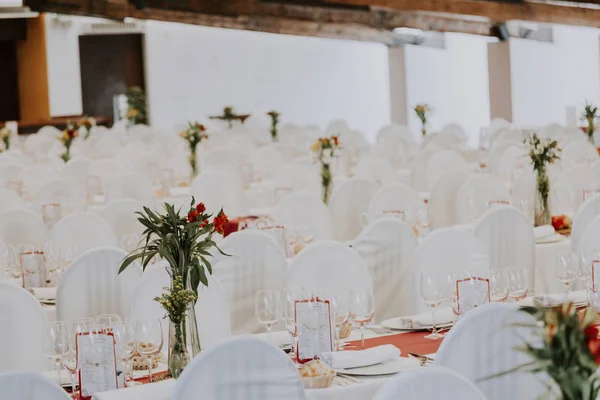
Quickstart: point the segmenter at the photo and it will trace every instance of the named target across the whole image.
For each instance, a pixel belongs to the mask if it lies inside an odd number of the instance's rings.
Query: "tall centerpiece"
[[[196,356],[201,350],[194,308],[199,285],[208,286],[207,274],[213,274],[210,260],[212,248],[224,254],[213,240],[213,235],[218,234],[223,235],[228,224],[228,218],[222,210],[214,217],[206,213],[206,208],[202,202],[194,206],[195,201],[192,197],[189,212],[185,215],[180,215],[182,209],[176,210],[172,204],[164,203],[164,213],[153,211],[146,207],[140,212],[138,220],[144,227],[142,245],[127,256],[122,262],[119,273],[123,271],[138,259],[144,270],[155,256],[159,256],[168,263],[167,270],[171,278],[171,284],[161,296],[154,299],[166,310],[166,316],[169,320],[169,340],[168,371],[173,378],[178,378],[183,370],[189,363],[192,357]]]
[[[126,116],[128,120],[130,125],[148,124],[146,97],[144,91],[139,87],[130,87],[127,91],[126,95],[127,99],[128,110]]]
[[[311,150],[315,153],[316,159],[321,165],[322,200],[327,205],[331,194],[333,179],[331,169],[331,163],[334,158],[338,156],[338,151],[340,148],[339,136],[334,135],[328,138],[320,138],[311,146]]]
[[[70,150],[74,140],[79,136],[78,132],[72,124],[68,123],[66,128],[59,137],[58,135],[57,138],[64,146],[64,153],[60,154],[60,158],[66,163],[71,159]]]
[[[426,127],[428,119],[428,114],[430,111],[429,105],[425,104],[417,104],[414,109],[415,112],[421,123],[421,132],[424,137],[427,133],[427,129]]]
[[[276,111],[271,111],[266,114],[270,117],[271,117],[271,127],[270,131],[272,139],[274,142],[278,141],[278,135],[277,126],[279,122],[279,119],[280,113]]]
[[[180,137],[187,141],[190,151],[189,162],[191,169],[192,179],[197,176],[197,147],[201,142],[203,140],[208,138],[208,136],[205,132],[206,130],[205,126],[196,122],[188,122],[188,128],[179,134]]]
[[[559,160],[561,151],[556,140],[539,138],[535,132],[525,141],[529,148],[529,155],[531,164],[536,174],[536,185],[534,211],[534,226],[549,225],[552,223],[552,216],[549,198],[550,192],[550,182],[547,169],[548,165],[554,163],[555,160]]]
[[[593,106],[593,105],[586,102],[583,117],[587,122],[586,133],[590,142],[595,146],[594,139],[594,135],[596,128],[595,122],[598,117],[598,107]]]
[[[94,118],[88,117],[83,117],[78,121],[77,126],[79,128],[84,128],[86,132],[84,137],[83,138],[87,140],[90,136],[92,128],[97,125],[96,124],[96,120]]]
[[[228,129],[232,129],[234,121],[239,121],[243,124],[250,115],[248,114],[243,114],[243,115],[235,113],[233,107],[229,106],[225,106],[223,110],[223,114],[216,116],[210,116],[209,119],[216,119],[221,120],[226,122],[228,126]]]
[[[0,147],[0,152],[9,150],[10,149],[11,137],[11,131],[9,128],[2,124],[0,124],[0,139],[2,142],[2,147]]]

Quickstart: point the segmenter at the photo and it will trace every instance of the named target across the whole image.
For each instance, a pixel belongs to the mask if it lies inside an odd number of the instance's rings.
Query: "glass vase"
[[[328,204],[329,199],[331,194],[332,184],[332,176],[330,166],[329,164],[322,164],[321,174],[322,182],[322,199],[325,204]]]
[[[552,215],[550,203],[550,182],[545,170],[541,171],[538,171],[537,178],[537,182],[535,194],[534,215],[534,226],[551,225],[552,223]]]
[[[195,147],[191,147],[190,150],[189,162],[191,169],[191,180],[193,180],[197,175],[197,152]]]

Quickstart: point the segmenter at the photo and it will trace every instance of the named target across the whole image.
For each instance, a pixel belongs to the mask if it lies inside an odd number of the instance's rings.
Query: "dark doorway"
[[[121,34],[117,35],[88,35],[79,37],[79,43],[82,89],[83,111],[85,115],[113,117],[113,96],[125,93],[128,87],[135,86],[144,87],[143,38],[142,34]]]
[[[16,43],[14,40],[0,41],[0,121],[17,121],[20,119],[19,102],[18,73]]]

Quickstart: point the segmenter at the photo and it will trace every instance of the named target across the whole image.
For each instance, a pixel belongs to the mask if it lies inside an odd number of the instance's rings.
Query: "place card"
[[[78,363],[80,367],[79,378],[79,385],[81,389],[81,399],[85,400],[90,399],[94,393],[118,389],[114,334],[111,332],[93,335],[93,341],[91,335],[87,332],[77,334],[76,348]]]
[[[464,279],[456,281],[457,305],[457,314],[460,315],[464,312],[481,305],[490,302],[490,284],[489,279],[480,277],[469,277]]]
[[[331,309],[329,300],[323,300],[318,298],[307,300],[295,300],[295,323],[298,340],[296,352],[298,363],[305,363],[318,358],[324,352],[333,352],[333,338],[334,338],[331,321]]]

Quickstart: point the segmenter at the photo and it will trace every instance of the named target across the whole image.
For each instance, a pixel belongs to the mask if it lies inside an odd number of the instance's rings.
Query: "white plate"
[[[415,327],[403,323],[402,319],[398,317],[392,318],[381,322],[382,327],[394,330],[419,331],[432,330],[434,326],[426,325]],[[444,322],[446,323],[441,323],[436,326],[438,329],[450,327],[452,326],[452,322]]]
[[[400,372],[404,372],[418,368],[420,368],[420,364],[418,360],[410,358],[399,357],[397,359],[383,363],[362,367],[346,369],[339,369],[334,371],[337,373],[358,376],[373,376],[395,374]]]
[[[564,236],[557,233],[556,233],[552,236],[546,237],[544,238],[536,239],[536,244],[542,244],[553,243],[561,241],[565,239],[565,237]]]

